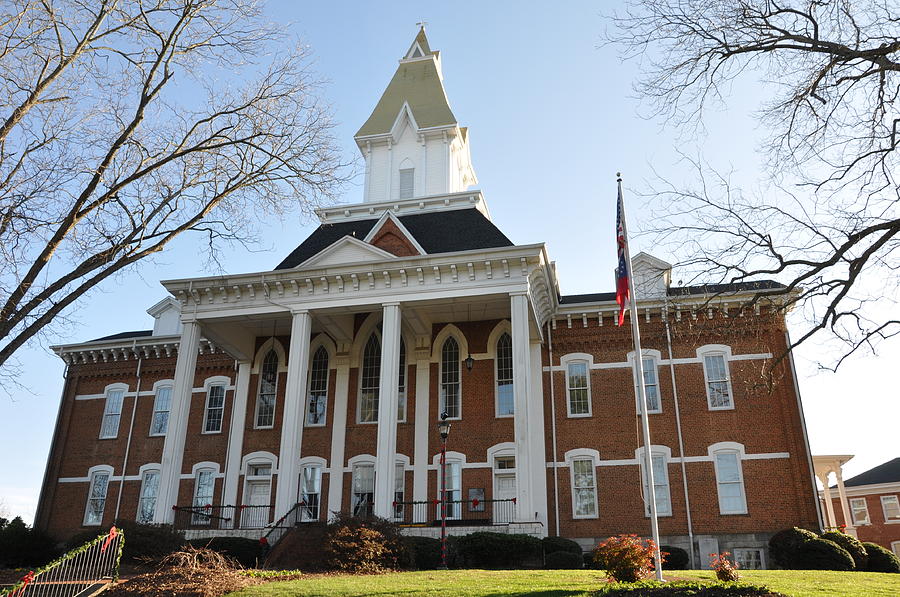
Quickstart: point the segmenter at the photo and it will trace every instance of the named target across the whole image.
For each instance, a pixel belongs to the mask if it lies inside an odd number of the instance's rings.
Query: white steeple
[[[422,25],[416,37],[400,61],[396,72],[370,116],[357,133],[355,139],[366,161],[364,202],[394,201],[433,195],[441,195],[465,191],[478,182],[471,164],[467,129],[459,125],[451,109],[443,86],[439,52],[431,50]]]

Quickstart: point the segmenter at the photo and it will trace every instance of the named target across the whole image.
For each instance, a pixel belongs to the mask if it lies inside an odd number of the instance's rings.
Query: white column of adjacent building
[[[346,429],[349,392],[350,357],[347,353],[335,356],[335,366],[336,370],[335,381],[334,404],[332,420],[332,441],[329,465],[329,484],[327,508],[326,514],[341,512],[342,508]]]
[[[243,448],[243,442],[251,369],[251,363],[247,360],[238,364],[228,441],[222,505],[237,505],[237,496]]]
[[[819,478],[823,486],[823,494],[826,510],[826,527],[836,527],[836,520],[833,507],[832,498],[829,486],[829,481],[830,471],[826,471],[824,475],[818,474]]]
[[[527,293],[510,294],[512,343],[514,403],[514,438],[516,449],[516,481],[517,497],[516,520],[521,521],[532,521],[534,516],[533,475],[532,451],[529,438],[529,416],[528,399],[532,380],[531,369],[532,361],[530,352],[529,311]]]
[[[384,303],[383,308],[382,336],[379,397],[375,476],[374,515],[384,518],[390,518],[394,515],[392,506],[395,484],[398,400],[400,333],[400,303]]]
[[[297,501],[299,484],[299,465],[308,372],[311,325],[311,316],[307,310],[292,311],[292,323],[287,368],[287,378],[284,403],[275,506],[275,518],[285,515]]]
[[[845,531],[850,535],[856,537],[856,530],[852,516],[850,511],[849,504],[842,477],[842,471],[840,465],[835,472],[838,490],[844,519],[844,523],[846,526]]]
[[[160,479],[154,522],[161,523],[170,523],[174,521],[174,513],[173,506],[178,505],[178,498],[185,443],[200,340],[200,327],[198,321],[184,321],[178,351],[168,424],[163,446]]]

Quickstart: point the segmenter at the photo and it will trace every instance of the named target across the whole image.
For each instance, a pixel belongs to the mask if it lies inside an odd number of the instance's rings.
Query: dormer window
[[[399,170],[399,199],[411,199],[414,195],[414,180],[415,168],[405,168]]]

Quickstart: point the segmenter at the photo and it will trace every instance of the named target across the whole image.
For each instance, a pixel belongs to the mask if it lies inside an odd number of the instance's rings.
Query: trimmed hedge
[[[653,581],[641,581],[623,586],[614,584],[600,587],[594,595],[605,597],[788,597],[783,594],[774,592],[763,586],[746,585],[727,582],[704,583],[688,581],[664,583],[660,583]]]
[[[567,552],[581,556],[584,552],[580,545],[575,541],[561,537],[551,536],[541,538],[541,543],[545,556],[557,552]]]
[[[542,553],[540,540],[531,536],[522,534],[505,534],[490,532],[478,532],[458,537],[455,542],[455,563],[461,567],[484,568],[518,568],[539,565]]]
[[[663,565],[663,569],[674,570],[685,570],[689,569],[690,563],[690,557],[687,551],[681,548],[673,546],[664,546],[666,545],[660,547],[661,552],[668,554],[664,556]]]
[[[796,527],[794,527],[777,532],[770,540],[769,545],[770,555],[774,564],[782,568],[789,569],[795,569],[799,568],[796,560],[799,548],[806,542],[813,539],[817,539],[818,535],[808,530]]]
[[[579,569],[583,568],[583,559],[581,554],[576,554],[569,551],[556,551],[545,555],[545,560],[544,569]]]
[[[16,516],[12,521],[0,517],[0,567],[11,568],[27,567],[32,568],[42,566],[53,560],[59,553],[52,538],[41,531],[25,524],[21,517]],[[94,533],[91,538],[95,538],[99,533]]]
[[[900,559],[890,551],[879,545],[869,542],[861,543],[866,551],[868,560],[866,570],[870,572],[896,573],[900,573]]]
[[[821,538],[832,541],[840,546],[850,554],[854,561],[855,569],[862,571],[866,570],[868,558],[865,548],[859,540],[849,535],[835,531],[830,531],[822,534]]]
[[[243,566],[249,568],[258,568],[265,559],[265,548],[256,540],[240,537],[218,536],[217,537],[192,539],[187,543],[196,548],[206,548],[234,559]]]
[[[816,538],[805,542],[797,550],[796,562],[799,569],[810,570],[822,570],[851,571],[855,569],[855,565],[852,556],[844,549],[835,542],[820,538]]]
[[[408,569],[421,570],[426,570],[435,569],[441,564],[441,543],[439,539],[428,537],[406,536],[401,539],[404,547],[404,553],[401,559],[401,566]]]

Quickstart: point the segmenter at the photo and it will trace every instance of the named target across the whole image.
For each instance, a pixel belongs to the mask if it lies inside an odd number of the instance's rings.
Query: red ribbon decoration
[[[29,571],[22,579],[22,585],[15,593],[10,596],[15,597],[23,594],[25,589],[29,583],[33,580],[35,575],[33,571]]]
[[[476,508],[477,508],[480,502],[478,498],[476,498],[472,500],[472,506]]]
[[[101,553],[104,553],[112,540],[119,534],[115,526],[112,526],[110,531],[103,543],[101,549]]]
[[[269,545],[268,544],[268,541],[266,537],[261,537],[259,540],[260,545],[265,546]]]

